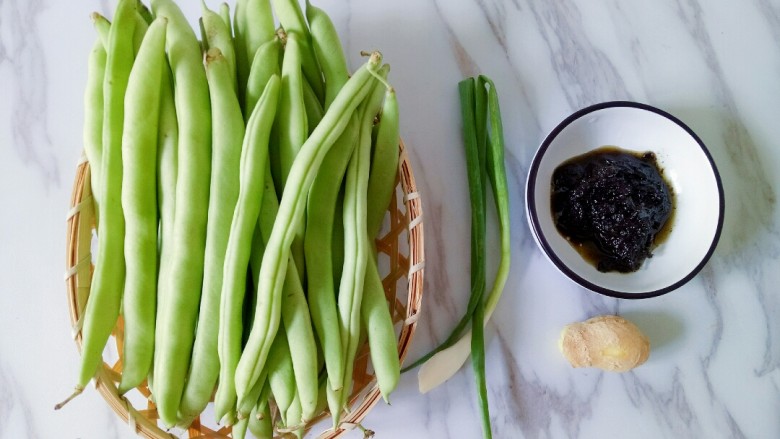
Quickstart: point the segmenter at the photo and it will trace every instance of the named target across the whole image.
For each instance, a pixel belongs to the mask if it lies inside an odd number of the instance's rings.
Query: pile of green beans
[[[233,14],[225,3],[213,11],[204,3],[198,26],[193,29],[174,0],[152,0],[149,8],[137,0],[119,0],[111,20],[95,12],[93,19],[98,36],[91,53],[85,98],[84,148],[91,167],[99,227],[94,281],[83,314],[81,367],[74,396],[81,392],[102,366],[102,351],[120,316],[124,322],[120,395],[146,383],[151,391],[163,427],[188,427],[213,399],[216,423],[233,426],[233,437],[244,437],[247,431],[260,438],[288,432],[300,437],[307,423],[328,409],[337,427],[348,403],[358,344],[367,340],[379,388],[386,401],[397,385],[400,372],[396,334],[379,273],[374,243],[395,187],[398,162],[399,124],[398,104],[380,53],[374,51],[351,76],[336,29],[326,12],[306,2],[304,12],[297,0],[238,0]]]

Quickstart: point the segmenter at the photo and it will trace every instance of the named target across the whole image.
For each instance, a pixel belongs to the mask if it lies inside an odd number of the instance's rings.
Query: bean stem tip
[[[76,386],[74,392],[68,397],[63,401],[55,405],[54,409],[59,410],[72,400],[83,392],[84,388],[84,387],[80,386]]]

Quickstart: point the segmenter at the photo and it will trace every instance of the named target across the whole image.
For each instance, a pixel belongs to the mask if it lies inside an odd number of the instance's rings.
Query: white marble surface
[[[354,67],[359,49],[381,49],[393,67],[391,76],[403,109],[402,134],[408,144],[424,201],[427,257],[425,303],[411,357],[416,357],[442,339],[466,305],[468,278],[468,204],[456,85],[465,76],[483,72],[494,79],[500,92],[504,119],[513,221],[513,265],[507,289],[488,331],[487,370],[494,431],[497,438],[780,438],[780,223],[776,193],[780,187],[780,111],[780,3],[776,0],[711,0],[605,1],[567,0],[357,1],[319,0],[337,24]],[[88,53],[95,37],[88,15],[93,10],[109,13],[113,1],[0,0],[0,247],[0,438],[134,438],[92,388],[59,413],[51,407],[71,390],[78,360],[68,320],[64,280],[65,213],[81,145],[82,99]],[[727,207],[723,238],[709,265],[688,285],[663,297],[639,301],[608,299],[582,289],[565,280],[535,247],[526,224],[521,196],[529,160],[545,133],[569,113],[588,104],[615,99],[637,100],[666,109],[691,126],[709,147],[724,179]],[[476,438],[480,433],[470,366],[430,394],[418,395],[415,375],[405,374],[391,406],[379,405],[364,421],[381,438]],[[647,364],[625,375],[571,369],[556,350],[556,339],[562,325],[601,313],[618,313],[635,320],[655,345]],[[193,20],[199,8],[196,1],[185,2]]]

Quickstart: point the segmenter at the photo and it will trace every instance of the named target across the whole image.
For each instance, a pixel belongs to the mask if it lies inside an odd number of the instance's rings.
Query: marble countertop
[[[392,66],[391,78],[402,107],[402,134],[408,146],[424,205],[427,259],[424,304],[410,358],[415,358],[441,340],[463,311],[468,295],[468,200],[456,83],[463,78],[482,72],[496,80],[504,118],[510,195],[512,199],[513,264],[506,290],[486,334],[488,389],[496,438],[780,438],[780,222],[776,193],[780,187],[780,112],[780,4],[775,0],[664,0],[643,2],[566,0],[358,1],[319,0],[338,27],[353,68],[359,62],[358,51],[379,48]],[[110,13],[114,1],[0,0],[0,206],[0,438],[128,438],[135,437],[92,388],[59,413],[51,407],[72,389],[79,357],[70,334],[64,281],[65,214],[81,146],[82,98],[89,52],[95,37],[88,14],[94,10]],[[560,120],[581,107],[607,100],[635,100],[663,108],[689,125],[709,147],[723,179],[727,213],[721,243],[701,273],[682,288],[662,297],[638,301],[614,300],[582,289],[561,276],[536,247],[526,223],[522,195],[529,162],[540,141]],[[380,403],[363,422],[381,438],[475,438],[481,436],[471,368],[467,366],[447,383],[424,396],[418,393],[415,374],[404,375],[390,407]],[[647,364],[621,375],[569,367],[556,348],[557,335],[564,324],[605,313],[616,313],[634,320],[648,335],[654,347]],[[194,23],[198,2],[187,2],[187,11]]]

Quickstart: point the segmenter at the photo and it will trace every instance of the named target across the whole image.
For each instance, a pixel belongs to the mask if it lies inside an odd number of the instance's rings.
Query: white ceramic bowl
[[[690,128],[673,116],[659,109],[640,103],[619,101],[597,104],[575,112],[553,129],[540,146],[531,165],[526,188],[526,204],[529,223],[535,239],[544,253],[559,270],[578,284],[592,291],[618,298],[643,298],[657,296],[676,289],[690,280],[700,271],[712,254],[717,244],[723,224],[724,203],[722,184],[716,167],[706,147]],[[675,210],[668,238],[653,250],[653,256],[645,260],[640,269],[632,273],[602,273],[583,258],[557,230],[551,214],[551,177],[556,167],[566,160],[606,145],[639,152],[653,151],[674,194]]]

